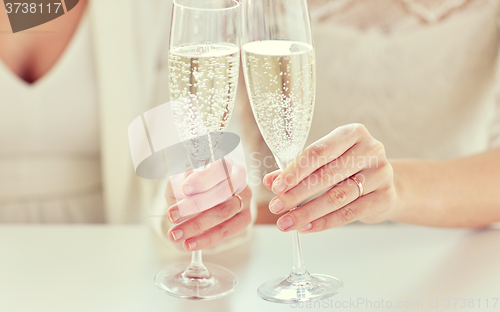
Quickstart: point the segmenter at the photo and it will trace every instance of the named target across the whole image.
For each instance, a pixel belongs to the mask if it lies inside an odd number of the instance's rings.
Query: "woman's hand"
[[[169,229],[168,236],[171,241],[177,243],[183,242],[184,248],[189,251],[200,250],[210,247],[225,239],[235,235],[245,230],[251,221],[250,207],[251,191],[246,182],[246,171],[245,166],[234,161],[228,160],[226,156],[225,167],[221,160],[216,161],[202,171],[190,172],[170,178],[167,190],[167,202],[170,207],[167,211],[167,217],[174,226]],[[226,168],[230,175],[229,180],[226,174]],[[233,192],[241,197],[241,201],[237,196],[233,196]],[[185,217],[185,212],[191,214]]]
[[[277,224],[281,231],[297,230],[301,232],[316,232],[350,223],[357,220],[368,223],[375,223],[385,220],[396,205],[397,198],[393,178],[393,170],[386,157],[384,146],[372,137],[366,128],[360,124],[350,124],[336,129],[303,151],[299,157],[282,172],[274,172],[264,177],[264,185],[278,195],[270,203],[271,213],[278,214],[289,211],[278,220]],[[293,209],[311,197],[323,191],[327,192],[295,209]],[[349,177],[357,179],[363,186],[363,194],[360,198],[360,189],[355,181]]]

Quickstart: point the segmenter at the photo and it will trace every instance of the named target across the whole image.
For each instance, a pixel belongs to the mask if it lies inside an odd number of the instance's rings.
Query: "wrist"
[[[410,186],[407,178],[408,174],[408,168],[409,162],[407,161],[395,160],[390,162],[393,168],[393,180],[395,192],[395,201],[394,201],[386,215],[386,220],[399,221],[403,221],[405,212],[407,208],[408,198],[409,193],[408,189]]]

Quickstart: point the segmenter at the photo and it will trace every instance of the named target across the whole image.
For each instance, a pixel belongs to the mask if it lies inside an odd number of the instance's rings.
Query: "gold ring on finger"
[[[244,206],[243,201],[240,195],[236,194],[234,194],[234,197],[238,198],[240,202],[240,207],[237,213],[240,213],[242,211],[243,207]]]
[[[364,188],[362,184],[358,179],[353,176],[351,176],[350,179],[354,181],[357,184],[359,192],[359,196],[355,199],[359,199],[362,195],[363,197],[364,192]]]

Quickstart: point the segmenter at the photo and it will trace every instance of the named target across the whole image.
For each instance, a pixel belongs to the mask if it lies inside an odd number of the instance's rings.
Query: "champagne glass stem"
[[[200,250],[196,251],[193,251],[192,253],[191,266],[197,267],[201,267],[203,266],[202,259],[202,251]]]
[[[293,243],[293,258],[292,275],[302,275],[307,273],[304,263],[302,252],[299,234],[297,230],[292,231],[293,240],[292,245]],[[278,166],[283,173],[285,168],[289,166],[293,162],[284,162],[276,156],[275,158]],[[285,179],[286,181],[286,177],[282,177]]]
[[[191,261],[189,265],[182,274],[182,277],[186,279],[207,279],[211,277],[211,273],[208,270],[203,263],[202,258],[202,250],[192,251]],[[190,153],[188,153],[189,160],[194,171],[199,171],[204,169],[208,165],[208,161],[204,161],[200,160],[195,157]]]
[[[201,278],[208,278],[212,275],[210,273],[204,265],[202,259],[202,252],[203,251],[199,250],[197,251],[193,251],[191,261],[187,269],[182,274],[184,278],[198,279]]]
[[[183,272],[182,276],[185,278],[210,278],[211,275],[207,268],[204,266],[202,258],[202,250],[192,251],[191,261],[187,269]],[[190,154],[189,159],[194,171],[199,171],[205,169],[211,162],[215,162],[215,157],[210,134],[207,134],[207,138],[209,143],[210,153],[210,159],[203,161],[198,160]]]
[[[317,274],[312,275],[306,270],[303,259],[300,241],[300,237],[298,231],[292,231],[293,245],[293,263],[291,272],[288,276],[276,278],[265,283],[260,286],[257,291],[258,295],[263,299],[268,301],[289,304],[304,301],[318,300],[332,296],[339,292],[343,288],[343,283],[339,279],[327,275]],[[283,171],[291,162],[286,163],[275,157],[279,168]],[[281,178],[286,181],[286,175]]]
[[[293,259],[292,274],[297,275],[301,275],[307,273],[304,263],[302,253],[299,234],[296,230],[292,232],[293,238]]]

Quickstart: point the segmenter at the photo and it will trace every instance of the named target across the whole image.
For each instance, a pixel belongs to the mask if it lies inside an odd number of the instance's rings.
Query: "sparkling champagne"
[[[202,44],[200,45],[189,45],[171,49],[169,56],[169,86],[174,118],[179,135],[190,154],[201,160],[205,160],[210,157],[220,138],[227,127],[233,111],[235,98],[238,82],[240,59],[239,47],[231,44]]]
[[[169,85],[171,100],[180,107],[174,107],[174,116],[181,117],[180,124],[186,131],[180,131],[184,137],[200,134],[192,132],[197,129],[187,129],[193,126],[195,120],[200,122],[207,132],[223,132],[227,126],[232,114],[238,82],[240,59],[239,47],[231,44],[206,44],[202,45],[190,45],[171,49],[169,56]]]
[[[305,145],[311,124],[314,109],[315,89],[316,84],[315,77],[315,56],[313,47],[307,43],[279,40],[249,42],[242,47],[243,62],[247,88],[253,112],[262,135],[271,150],[283,163],[287,163],[295,159],[300,153]]]

